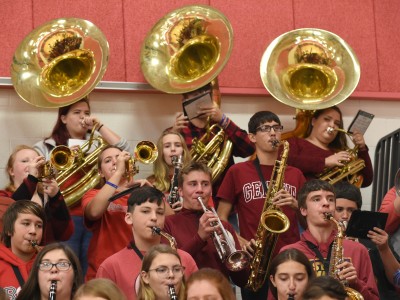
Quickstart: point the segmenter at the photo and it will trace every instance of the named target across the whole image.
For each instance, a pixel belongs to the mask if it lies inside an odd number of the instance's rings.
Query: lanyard
[[[265,193],[266,194],[268,189],[266,184],[265,181],[264,176],[263,176],[260,164],[258,157],[256,157],[253,162],[254,162],[254,165],[258,173],[259,178],[263,186]]]
[[[329,274],[329,268],[331,255],[333,243],[330,244],[327,258],[325,260],[322,256],[322,255],[317,246],[312,243],[308,241],[306,241],[307,246],[313,251],[323,264],[324,265],[325,275],[328,276]]]
[[[131,241],[130,244],[130,245],[132,248],[136,253],[141,260],[143,260],[143,256],[144,257],[140,250],[137,247],[134,242],[135,241]]]

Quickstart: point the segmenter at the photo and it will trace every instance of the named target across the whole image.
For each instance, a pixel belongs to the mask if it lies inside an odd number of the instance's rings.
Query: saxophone
[[[182,155],[179,156],[172,156],[172,163],[174,166],[174,173],[171,182],[170,192],[167,200],[171,208],[173,204],[181,200],[178,191],[178,177],[183,164],[182,161]]]
[[[337,229],[337,234],[333,242],[330,262],[329,267],[329,273],[328,275],[333,277],[341,282],[344,286],[349,299],[354,300],[365,300],[361,293],[349,287],[346,281],[339,280],[338,272],[340,271],[336,266],[343,262],[343,240],[345,237],[343,225],[336,220],[330,212],[325,214],[326,219],[332,221],[336,225]]]
[[[276,193],[283,188],[284,175],[289,149],[289,143],[285,140],[281,141],[275,140],[273,144],[275,148],[282,144],[284,148],[281,156],[281,160],[276,160],[272,173],[264,205],[255,238],[256,244],[256,248],[250,266],[250,275],[246,287],[256,292],[265,282],[268,272],[269,265],[279,234],[286,232],[290,225],[290,221],[284,213],[271,202]]]
[[[175,250],[177,250],[177,244],[175,238],[159,228],[159,227],[154,226],[153,225],[152,230],[153,235],[157,235],[155,234],[162,236],[166,239],[167,239],[170,244],[170,247],[174,249]]]

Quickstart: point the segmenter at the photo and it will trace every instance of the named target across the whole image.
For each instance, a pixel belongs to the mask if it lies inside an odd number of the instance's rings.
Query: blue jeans
[[[83,216],[71,216],[74,223],[75,228],[73,234],[69,240],[64,243],[71,247],[79,259],[82,268],[83,274],[85,277],[88,266],[87,252],[92,235],[92,232],[86,229],[83,222]]]

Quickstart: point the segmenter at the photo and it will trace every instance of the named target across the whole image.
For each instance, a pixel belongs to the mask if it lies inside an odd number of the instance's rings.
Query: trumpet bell
[[[38,107],[60,107],[72,104],[88,95],[95,87],[104,75],[108,64],[109,50],[109,45],[104,35],[99,28],[89,21],[76,18],[63,18],[50,21],[35,29],[23,39],[15,51],[11,68],[11,76],[14,87],[19,96],[28,103]]]
[[[183,93],[195,90],[207,84],[217,77],[227,62],[232,50],[233,30],[227,18],[219,11],[208,6],[200,5],[192,5],[183,7],[170,12],[156,23],[146,37],[141,50],[141,68],[145,78],[153,87],[167,93]]]
[[[149,141],[141,141],[143,142],[139,142],[135,148],[134,153],[135,159],[145,164],[149,164],[154,162],[158,156],[158,151],[157,146],[153,143]]]
[[[287,105],[300,109],[311,110],[327,108],[338,104],[346,99],[354,90],[359,82],[360,74],[360,65],[354,52],[348,44],[338,36],[328,31],[314,28],[303,28],[288,32],[276,38],[267,48],[263,55],[260,65],[260,75],[265,87],[274,98]]]

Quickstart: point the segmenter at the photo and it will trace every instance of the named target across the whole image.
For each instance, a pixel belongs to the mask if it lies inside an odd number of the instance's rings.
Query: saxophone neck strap
[[[135,244],[134,240],[133,242],[132,240],[130,243],[131,248],[133,249],[140,259],[141,260],[143,260],[143,256],[144,257],[140,250],[139,250]]]
[[[263,186],[266,195],[268,188],[266,182],[262,173],[261,167],[260,164],[258,157],[256,157],[253,162],[258,174],[260,180]]]
[[[315,253],[319,260],[323,263],[326,277],[328,274],[329,276],[329,268],[332,251],[333,242],[330,244],[328,254],[326,259],[324,259],[321,253],[318,248],[319,247],[315,245],[309,241],[305,241],[308,247]]]

